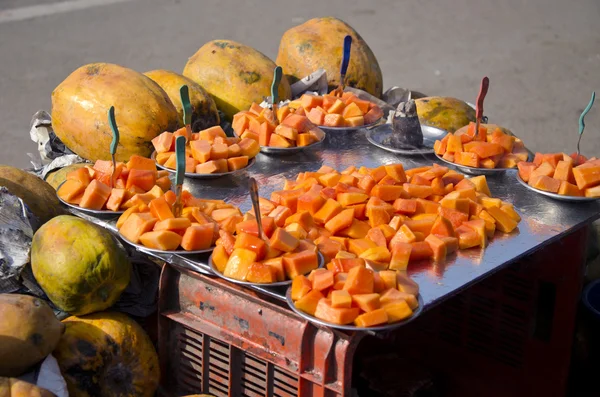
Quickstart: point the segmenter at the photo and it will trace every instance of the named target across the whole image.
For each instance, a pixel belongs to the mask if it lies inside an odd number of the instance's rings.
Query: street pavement
[[[281,35],[290,28],[316,16],[337,16],[352,25],[369,44],[379,60],[384,76],[384,88],[402,86],[433,95],[453,96],[474,103],[482,76],[490,76],[490,87],[484,108],[491,121],[510,128],[534,151],[575,151],[579,115],[589,100],[592,90],[600,90],[600,2],[596,0],[421,0],[417,1],[399,0],[305,0],[301,2],[242,0],[0,0],[0,163],[23,167],[30,166],[26,153],[37,150],[28,135],[31,116],[38,110],[50,110],[51,91],[77,67],[92,62],[112,62],[143,72],[160,68],[181,72],[188,58],[207,41],[215,39],[232,39],[254,47],[275,60]],[[583,154],[600,156],[600,98],[587,117],[582,149]]]

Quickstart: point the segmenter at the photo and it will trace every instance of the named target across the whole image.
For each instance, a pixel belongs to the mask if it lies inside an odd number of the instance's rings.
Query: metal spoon
[[[489,85],[489,79],[486,75],[482,80],[479,93],[477,97],[476,106],[476,121],[474,139],[479,135],[479,128],[483,114],[483,103],[488,91]]]
[[[587,114],[591,108],[595,100],[595,91],[593,91],[592,94],[590,102],[588,104],[581,114],[579,120],[579,137],[577,143],[577,157],[579,157],[580,153],[580,143],[584,130],[585,127],[584,118]]]
[[[173,213],[175,217],[179,217],[182,213],[183,205],[181,201],[182,189],[185,171],[186,161],[186,155],[185,151],[186,141],[185,137],[179,135],[176,140],[175,146],[176,152],[176,192],[176,200],[173,206]]]
[[[350,54],[351,50],[352,38],[349,34],[344,38],[342,62],[340,69],[340,82],[338,86],[334,92],[334,95],[341,97],[344,91],[344,85],[346,73],[349,66]]]
[[[113,137],[110,147],[110,151],[112,160],[112,171],[110,181],[110,187],[113,188],[114,186],[114,179],[116,168],[116,160],[115,156],[120,137],[118,129],[115,118],[115,111],[114,106],[111,106],[108,111],[108,118],[109,124],[111,128]]]
[[[271,87],[272,110],[276,117],[277,110],[277,106],[279,99],[278,94],[278,90],[279,86],[282,76],[282,70],[281,66],[277,66],[274,70],[273,81]]]
[[[187,85],[182,85],[180,88],[180,96],[182,104],[183,114],[183,123],[186,129],[187,140],[188,142],[192,140],[192,131],[191,127],[192,109],[191,104],[189,96],[189,89]]]
[[[257,223],[258,229],[259,237],[264,240],[268,240],[267,236],[264,233],[260,211],[259,204],[259,199],[258,188],[256,180],[252,177],[250,177],[249,180],[250,195]]]

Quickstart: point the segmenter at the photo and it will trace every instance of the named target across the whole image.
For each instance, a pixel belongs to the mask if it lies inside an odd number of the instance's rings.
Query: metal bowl
[[[384,139],[393,133],[392,124],[383,124],[367,131],[366,136],[367,140],[372,144],[384,150],[394,153],[404,155],[426,155],[434,153],[433,147],[436,140],[441,139],[449,133],[442,129],[433,126],[421,125],[421,129],[423,134],[423,145],[418,148],[406,149],[394,148],[383,144]]]
[[[134,243],[130,241],[125,237],[119,231],[118,234],[120,238],[128,244],[136,248],[141,251],[144,251],[152,253],[163,254],[168,254],[189,255],[206,253],[214,251],[214,246],[207,249],[201,250],[195,250],[191,251],[183,250],[162,250],[150,248],[143,245]]]
[[[503,173],[507,171],[513,171],[518,169],[516,168],[496,168],[492,169],[471,167],[460,165],[449,161],[443,158],[437,154],[435,154],[438,159],[466,174],[473,175],[481,175],[490,176],[497,175]]]
[[[65,201],[58,195],[58,191],[66,181],[64,181],[58,186],[57,191],[57,197],[61,203],[69,207],[88,214],[98,216],[105,216],[103,217],[112,216],[117,216],[123,214],[125,211],[98,210],[87,209],[74,204],[69,203]]]
[[[286,293],[286,300],[291,310],[295,312],[298,315],[313,323],[332,328],[349,331],[370,332],[381,332],[395,329],[405,325],[412,321],[420,315],[423,309],[424,303],[420,293],[417,297],[419,305],[412,315],[404,320],[394,323],[385,325],[363,328],[352,325],[342,325],[330,323],[317,318],[306,313],[296,308],[291,296],[291,286]]]
[[[217,269],[212,259],[212,253],[208,260],[208,264],[214,274],[226,280],[236,284],[247,286],[272,287],[288,286],[292,284],[292,280],[287,280],[278,282],[270,283],[256,283],[244,281],[239,280],[225,276]],[[317,252],[318,258],[318,268],[322,268],[324,265],[324,259],[323,255],[319,252]]]
[[[322,139],[307,146],[297,147],[284,148],[276,147],[264,146],[260,146],[260,151],[265,154],[274,155],[290,155],[298,153],[304,151],[312,149],[316,146],[321,144],[326,138],[326,134],[327,133],[323,132],[324,135]]]
[[[249,161],[247,166],[241,169],[224,173],[212,174],[201,174],[185,172],[185,178],[198,179],[202,179],[206,180],[211,179],[215,179],[226,176],[231,176],[239,174],[249,169],[255,164],[256,160],[255,158],[251,158]],[[156,163],[156,152],[153,152],[150,158],[155,161],[156,167],[174,174],[177,173],[175,169],[168,168]]]
[[[534,188],[524,181],[520,176],[518,171],[516,177],[517,181],[528,189],[542,195],[558,200],[568,202],[589,202],[599,200],[600,198],[571,196],[562,195]]]
[[[332,127],[320,125],[317,126],[326,132],[352,132],[357,131],[364,128],[369,128],[375,126],[381,122],[383,118],[381,118],[376,121],[372,123],[364,125],[353,127]]]

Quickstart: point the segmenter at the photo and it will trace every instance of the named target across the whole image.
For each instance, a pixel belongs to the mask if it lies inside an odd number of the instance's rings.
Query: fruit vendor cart
[[[600,215],[598,202],[564,203],[537,194],[517,183],[514,170],[486,177],[493,196],[514,204],[522,219],[516,231],[508,235],[496,236],[486,249],[461,250],[442,263],[423,261],[409,265],[408,274],[419,284],[424,306],[419,316],[399,329],[388,332],[345,332],[311,323],[290,310],[286,301],[286,288],[242,287],[214,277],[208,265],[208,255],[184,256],[172,254],[151,254],[163,261],[158,312],[158,346],[162,376],[160,392],[164,395],[183,395],[203,392],[218,396],[350,396],[356,389],[362,395],[409,395],[417,389],[435,390],[444,395],[502,396],[563,395],[566,387],[576,310],[582,284],[589,224]],[[315,171],[325,164],[340,170],[353,165],[370,167],[401,162],[407,170],[437,161],[429,156],[399,156],[371,145],[365,138],[366,129],[349,133],[330,133],[319,149],[285,157],[260,154],[254,167],[245,174],[200,182],[187,178],[183,187],[198,196],[225,200],[247,211],[252,207],[248,192],[248,175],[256,178],[262,197],[282,188],[285,179],[293,179],[300,172]],[[74,212],[115,231],[114,221],[102,220]]]

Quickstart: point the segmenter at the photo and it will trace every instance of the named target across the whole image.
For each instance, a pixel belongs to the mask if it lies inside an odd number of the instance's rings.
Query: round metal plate
[[[537,193],[557,200],[569,202],[587,202],[599,200],[600,198],[571,196],[561,195],[554,193],[549,192],[534,188],[524,181],[520,176],[518,171],[516,177],[519,183],[520,183],[528,189]]]
[[[124,211],[99,210],[87,209],[74,204],[69,203],[63,200],[57,193],[57,197],[61,203],[69,207],[92,215],[97,215],[108,216],[112,215],[116,216],[124,213]],[[57,191],[59,190],[66,181],[64,181],[58,186]]]
[[[448,132],[439,128],[425,125],[421,125],[421,129],[423,134],[423,146],[418,148],[410,149],[404,149],[394,148],[383,144],[384,139],[393,133],[393,130],[391,124],[383,124],[367,131],[366,136],[367,140],[372,144],[384,150],[394,153],[404,155],[425,155],[434,153],[433,146],[437,139],[442,139]]]
[[[395,329],[405,325],[412,321],[421,314],[424,304],[422,297],[419,294],[417,297],[419,305],[412,315],[404,320],[399,322],[385,325],[363,328],[357,327],[353,325],[342,325],[330,323],[317,318],[306,313],[296,308],[291,296],[291,286],[286,293],[286,300],[291,310],[295,312],[298,315],[313,323],[332,328],[350,331],[377,332],[387,331]]]
[[[360,129],[372,127],[380,123],[382,119],[381,118],[376,121],[372,123],[360,126],[352,127],[331,127],[320,125],[317,126],[326,132],[351,132],[360,130]]]
[[[496,168],[492,169],[484,168],[478,168],[465,166],[454,163],[442,158],[442,157],[437,154],[435,154],[438,159],[466,174],[473,175],[484,175],[488,176],[497,175],[507,171],[516,170],[518,168]]]
[[[184,250],[172,250],[168,251],[150,248],[143,245],[134,243],[130,241],[126,238],[119,232],[119,237],[128,244],[139,249],[140,250],[154,253],[187,255],[207,253],[213,251],[214,246],[207,249],[190,251]]]
[[[311,144],[307,146],[298,147],[284,148],[265,146],[260,146],[260,151],[263,153],[273,155],[289,155],[298,153],[303,151],[312,149],[316,146],[321,144],[325,139],[327,135],[324,135],[323,139],[317,142]]]
[[[214,174],[204,174],[190,173],[186,172],[185,175],[186,178],[197,179],[215,179],[226,176],[232,176],[243,172],[249,169],[255,164],[256,160],[257,159],[253,158],[249,160],[249,161],[247,166],[239,170],[232,171],[224,173]],[[156,152],[151,153],[151,159],[154,160],[157,168],[168,171],[171,173],[175,174],[176,170],[169,168],[163,166],[157,163],[156,162]]]
[[[249,286],[272,287],[287,286],[292,284],[292,280],[287,280],[278,282],[270,283],[255,283],[244,281],[239,280],[225,276],[218,270],[213,262],[211,254],[208,260],[208,264],[214,274],[226,280],[239,285]],[[317,252],[319,262],[318,267],[321,268],[324,266],[324,259],[323,255],[319,252]]]

